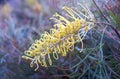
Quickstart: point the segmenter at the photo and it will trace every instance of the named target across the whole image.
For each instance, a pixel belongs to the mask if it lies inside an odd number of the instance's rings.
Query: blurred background
[[[49,19],[53,16],[53,14],[57,12],[63,15],[64,15],[64,12],[60,9],[64,6],[66,6],[75,7],[73,6],[80,7],[75,5],[82,2],[84,0],[0,0],[0,79],[120,79],[120,1],[118,0],[85,0],[90,9],[90,11],[92,11],[95,16],[96,20],[95,28],[94,28],[88,32],[88,33],[83,41],[84,43],[84,47],[83,52],[79,53],[80,47],[80,43],[75,44],[75,50],[69,53],[68,53],[67,57],[64,57],[60,56],[60,59],[56,61],[56,60],[53,59],[53,65],[49,67],[49,66],[45,68],[40,66],[38,70],[34,71],[35,66],[31,69],[29,65],[30,61],[23,60],[21,57],[24,53],[34,41],[34,40],[39,38],[41,34],[45,31],[49,31],[49,29],[53,27],[54,22]]]

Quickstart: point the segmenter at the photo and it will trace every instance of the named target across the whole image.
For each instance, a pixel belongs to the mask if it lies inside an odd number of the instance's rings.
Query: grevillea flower
[[[27,5],[34,11],[38,13],[42,10],[42,7],[38,1],[39,0],[25,0]]]
[[[73,51],[74,49],[74,44],[78,42],[82,42],[81,43],[83,47],[83,43],[82,41],[89,29],[93,28],[94,24],[92,21],[94,20],[94,17],[88,8],[83,6],[84,5],[78,4],[83,8],[75,8],[63,7],[63,9],[64,11],[65,9],[68,20],[63,16],[57,13],[55,13],[53,17],[49,19],[51,19],[55,21],[54,28],[51,28],[49,32],[44,32],[46,33],[41,34],[40,39],[36,40],[35,41],[27,51],[25,51],[25,56],[21,56],[25,59],[27,59],[31,60],[30,66],[32,67],[36,64],[37,66],[35,70],[37,70],[39,67],[39,63],[42,66],[47,67],[48,64],[46,63],[49,63],[49,65],[52,65],[51,55],[54,59],[58,60],[59,56],[59,55],[66,56],[69,51]]]
[[[4,5],[1,9],[0,16],[4,17],[2,16],[6,17],[9,17],[12,10],[12,6],[11,8],[10,3],[9,5],[8,3]]]

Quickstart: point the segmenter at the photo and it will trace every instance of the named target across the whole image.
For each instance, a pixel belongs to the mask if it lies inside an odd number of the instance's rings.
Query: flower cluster
[[[94,19],[94,17],[87,7],[82,6],[84,5],[79,4],[82,8],[83,9],[75,8],[74,9],[67,7],[63,7],[63,8],[66,12],[67,19],[63,16],[57,13],[55,13],[53,17],[49,19],[51,19],[55,21],[54,28],[51,28],[49,32],[44,32],[46,33],[41,34],[40,39],[36,40],[35,41],[27,51],[25,51],[25,56],[21,56],[25,59],[27,59],[31,60],[30,66],[33,67],[35,63],[37,66],[35,70],[37,70],[39,67],[39,63],[42,66],[47,67],[47,63],[49,63],[49,65],[52,65],[51,55],[53,55],[53,58],[57,60],[58,60],[59,56],[57,55],[59,54],[63,56],[66,56],[67,52],[75,50],[74,49],[74,44],[77,42],[81,42],[81,43],[83,47],[83,43],[82,41],[88,31],[89,30],[93,27],[94,23],[92,22]]]
[[[25,0],[27,5],[34,11],[39,13],[42,9],[42,7],[38,0]]]

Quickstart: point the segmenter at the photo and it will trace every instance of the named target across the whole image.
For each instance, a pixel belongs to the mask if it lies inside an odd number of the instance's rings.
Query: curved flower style
[[[51,18],[49,18],[53,20],[57,23],[54,24],[54,28],[51,28],[49,32],[46,32],[40,36],[40,39],[36,40],[35,41],[27,51],[25,51],[25,56],[21,56],[25,59],[27,59],[31,60],[30,66],[33,67],[35,63],[37,66],[35,70],[37,70],[39,67],[39,63],[42,66],[47,67],[47,63],[48,61],[49,65],[52,65],[52,62],[50,54],[52,54],[54,59],[58,60],[59,56],[57,55],[59,54],[63,56],[66,56],[67,52],[75,50],[74,49],[74,44],[77,42],[81,42],[81,43],[83,47],[83,43],[82,41],[89,29],[93,28],[94,24],[92,21],[94,20],[94,17],[88,8],[83,6],[84,5],[79,4],[82,8],[83,9],[75,8],[63,7],[63,9],[64,11],[65,9],[68,20],[63,16],[57,13]]]

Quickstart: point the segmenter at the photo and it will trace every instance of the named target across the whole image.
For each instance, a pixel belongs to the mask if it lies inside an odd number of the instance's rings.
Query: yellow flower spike
[[[35,70],[36,72],[39,68],[39,66],[37,62],[36,61],[36,66]]]
[[[41,64],[39,64],[43,67],[45,67],[44,62],[45,61],[41,60]]]
[[[34,66],[34,62],[33,60],[30,64],[30,67],[33,67]]]
[[[66,11],[67,11],[67,12],[70,16],[69,17],[73,19],[76,19],[74,13],[73,14],[72,9],[69,9],[71,8],[64,6],[66,7],[61,8]]]
[[[27,60],[31,60],[32,62],[33,58],[25,56],[22,56],[23,59]]]
[[[69,50],[72,51],[74,50],[74,44],[70,46]]]
[[[40,59],[41,59],[39,55],[37,60],[40,65],[42,63]]]
[[[45,60],[42,62],[44,67],[47,67],[46,61]]]
[[[84,19],[82,19],[81,22],[82,25],[86,24],[86,20]]]
[[[69,50],[72,51],[74,50],[74,46],[75,42],[73,37],[72,36],[69,40],[68,38],[69,45],[70,43]]]
[[[26,55],[21,57],[25,59],[30,59],[31,61],[31,66],[32,68],[35,64],[37,66],[35,70],[37,70],[39,67],[38,63],[39,64],[44,67],[47,67],[47,63],[48,61],[49,65],[52,65],[52,61],[51,56],[56,60],[60,59],[59,58],[59,55],[66,56],[69,51],[73,51],[74,49],[74,44],[78,42],[82,43],[81,44],[81,51],[79,52],[82,52],[83,46],[83,40],[87,32],[93,27],[94,23],[90,22],[90,20],[88,19],[94,19],[93,16],[91,18],[91,13],[89,16],[88,13],[90,11],[86,11],[86,14],[82,13],[82,11],[77,12],[79,11],[78,10],[82,10],[81,9],[77,9],[77,10],[72,9],[68,7],[63,7],[63,8],[66,12],[67,18],[57,13],[55,14],[54,15],[51,19],[55,21],[54,28],[51,28],[49,32],[44,32],[44,33],[40,35],[40,39],[36,40],[35,41],[25,53],[25,54]],[[84,8],[82,8],[86,10],[88,9]],[[87,19],[86,21],[86,17]]]
[[[66,53],[68,52],[66,52],[64,44],[62,44],[60,48],[61,53],[60,51],[60,53],[62,56],[66,56]],[[64,42],[63,41],[63,43],[64,43]]]
[[[66,49],[65,51],[65,47],[62,47],[61,51],[61,55],[64,56],[68,55],[67,54]]]
[[[53,52],[53,58],[56,60],[58,60],[59,56],[58,58],[58,54],[56,50]]]
[[[49,65],[52,65],[52,61],[49,53],[48,54],[48,59]]]
[[[35,52],[34,54],[31,50],[27,50],[26,52],[25,50],[25,54],[28,56],[33,57],[37,54]]]
[[[50,33],[53,37],[55,34],[56,33],[59,31],[53,28],[50,29]]]
[[[80,29],[81,27],[81,20],[79,20],[78,17],[75,21],[76,26]]]
[[[48,53],[45,52],[41,52],[41,55],[44,56]]]
[[[60,46],[58,45],[57,44],[56,48],[58,52],[59,55],[60,53]]]
[[[72,34],[74,31],[73,26],[70,25],[72,24],[68,24],[66,25],[67,27],[67,33]]]
[[[58,23],[64,21],[65,23],[69,23],[69,22],[66,18],[61,15],[57,13],[56,14],[55,12],[54,17],[60,18],[55,20],[58,22]]]
[[[65,40],[65,44],[64,45],[67,53],[69,50],[69,42],[68,44]]]
[[[84,30],[87,31],[89,30],[89,27],[87,26],[85,26]]]
[[[38,62],[41,66],[46,67],[47,65],[45,59],[45,55],[44,54],[40,54],[40,56],[39,57],[35,56],[37,57],[37,61],[36,64]]]

